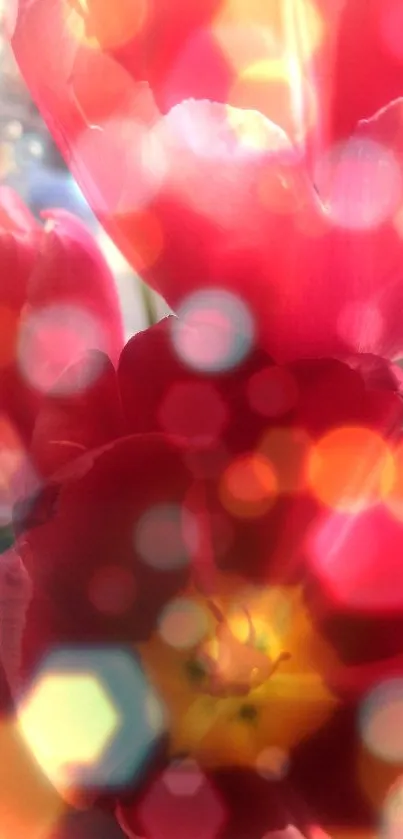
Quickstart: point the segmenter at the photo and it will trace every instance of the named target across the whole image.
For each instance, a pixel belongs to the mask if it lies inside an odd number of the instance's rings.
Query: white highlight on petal
[[[361,230],[377,228],[395,213],[401,201],[403,193],[402,175],[398,161],[392,149],[367,137],[353,136],[345,142],[339,144],[323,157],[316,168],[315,177],[316,185],[334,223],[342,228]]]
[[[403,760],[403,678],[393,678],[381,683],[369,693],[362,705],[360,725],[362,739],[370,752],[385,762],[391,764],[401,764]]]
[[[18,357],[21,373],[29,384],[40,392],[46,392],[51,389],[58,393],[66,394],[83,390],[96,379],[100,372],[100,360],[94,356],[88,357],[88,363],[80,365],[79,375],[63,376],[70,366],[82,359],[92,349],[107,349],[107,338],[101,325],[90,311],[70,304],[53,304],[42,308],[29,310],[25,313],[20,330],[18,349]]]
[[[220,372],[235,368],[247,357],[253,346],[255,330],[252,316],[245,304],[240,298],[229,292],[217,289],[212,289],[197,292],[189,296],[178,309],[178,318],[172,321],[172,339],[175,350],[182,361],[190,368],[205,372]]]
[[[292,152],[292,145],[284,130],[256,110],[247,110],[205,100],[187,100],[172,108],[159,126],[167,132],[168,142],[175,143],[202,157],[232,159],[248,158],[252,155],[266,153],[275,154]]]

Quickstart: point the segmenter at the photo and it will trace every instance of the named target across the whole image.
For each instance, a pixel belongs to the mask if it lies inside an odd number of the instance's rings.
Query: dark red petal
[[[35,425],[31,448],[31,455],[37,468],[42,476],[51,475],[68,462],[81,456],[83,452],[98,448],[124,435],[125,429],[115,371],[111,362],[107,356],[99,351],[93,351],[66,372],[57,385],[56,392],[52,392],[44,398]]]
[[[252,411],[245,397],[248,380],[263,366],[272,367],[272,360],[259,350],[254,350],[231,369],[220,371],[211,378],[202,370],[192,369],[181,357],[175,346],[175,327],[178,322],[176,318],[169,317],[147,330],[134,336],[125,346],[119,362],[118,377],[124,413],[131,433],[158,431],[185,438],[198,446],[205,431],[204,449],[213,448],[222,442],[233,453],[253,446],[262,426],[261,416]]]
[[[182,768],[176,771],[181,773],[176,794],[164,783],[164,769],[161,773],[155,772],[130,803],[120,802],[117,808],[118,820],[129,837],[148,836],[176,836],[180,839],[185,839],[192,822],[194,835],[211,839],[218,834],[225,839],[263,839],[302,839],[309,834],[304,818],[305,813],[298,800],[283,784],[267,782],[252,770],[230,769],[205,772],[200,766],[200,783],[193,796],[180,795],[181,783],[184,789],[186,773],[192,772],[192,763],[188,768],[185,760]],[[165,772],[174,772],[172,768],[165,767]]]
[[[182,508],[190,479],[177,447],[173,447],[159,435],[138,436],[121,440],[83,456],[69,465],[61,476],[56,507],[52,504],[42,523],[23,533],[27,566],[33,582],[34,596],[28,615],[24,654],[24,671],[29,672],[41,656],[55,643],[124,641],[133,644],[147,637],[155,625],[162,606],[182,588],[189,576],[189,558],[192,548],[182,536],[181,520]],[[133,596],[123,599],[120,609],[105,613],[94,595],[99,573],[115,570],[118,576],[126,575]]]

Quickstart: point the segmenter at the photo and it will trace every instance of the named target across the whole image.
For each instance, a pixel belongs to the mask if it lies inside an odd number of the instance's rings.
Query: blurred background
[[[145,287],[100,227],[74,180],[69,173],[27,91],[2,31],[2,8],[7,0],[0,0],[0,183],[12,186],[30,208],[34,215],[39,216],[42,210],[56,207],[65,209],[81,217],[91,228],[113,271],[121,301],[127,338],[165,316],[170,311],[162,298]]]

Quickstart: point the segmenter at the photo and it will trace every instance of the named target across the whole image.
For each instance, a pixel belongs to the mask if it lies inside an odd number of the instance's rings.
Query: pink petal
[[[400,101],[378,115],[375,120],[361,126],[348,146],[338,147],[318,165],[318,178],[327,205],[321,205],[293,150],[282,131],[257,114],[236,111],[208,102],[186,102],[171,111],[153,130],[165,158],[166,173],[160,189],[147,205],[147,225],[144,213],[127,213],[113,219],[123,236],[119,241],[132,261],[181,315],[181,307],[192,305],[192,294],[206,288],[231,290],[248,308],[255,324],[255,336],[276,359],[282,361],[305,356],[345,355],[351,352],[377,353],[393,359],[403,350],[401,259],[401,239],[397,225],[402,182],[399,135],[390,128],[398,122],[402,107]]]
[[[37,267],[30,280],[29,291],[29,305],[35,310],[43,307],[57,305],[71,305],[90,313],[99,326],[99,330],[102,335],[101,346],[93,345],[93,349],[101,348],[107,351],[111,358],[116,360],[123,345],[122,321],[117,292],[112,275],[93,237],[81,221],[66,211],[50,210],[43,214],[49,223],[49,229],[45,233]]]
[[[112,275],[93,237],[78,219],[62,211],[52,211],[45,214],[53,230],[45,230],[35,223],[22,202],[11,190],[2,187],[0,199],[4,199],[4,208],[7,230],[0,233],[0,261],[1,277],[0,302],[0,356],[1,406],[13,421],[25,440],[29,439],[42,394],[55,384],[61,373],[85,351],[100,349],[117,361],[123,344],[123,328],[117,293]]]
[[[83,190],[101,221],[136,269],[177,308],[194,291],[208,287],[232,290],[248,308],[255,322],[256,336],[278,360],[361,351],[395,357],[403,348],[400,281],[400,236],[393,223],[400,201],[401,174],[396,142],[372,127],[364,137],[362,127],[352,141],[317,162],[314,176],[328,203],[325,212],[280,130],[256,114],[202,101],[183,103],[158,122],[153,93],[159,86],[148,50],[144,64],[142,57],[149,25],[157,41],[167,34],[167,50],[173,60],[182,43],[205,21],[204,12],[185,13],[177,32],[169,23],[169,11],[159,4],[146,17],[145,28],[127,35],[125,46],[103,42],[111,36],[103,33],[100,52],[74,34],[72,9],[68,21],[60,3],[24,3],[12,43],[33,94]],[[333,79],[335,54],[341,68],[344,58],[333,51],[338,45],[334,42],[322,67],[320,53],[312,69],[320,78]],[[337,3],[324,2],[325,30],[334,13],[344,27],[343,8]],[[328,121],[329,89],[324,80],[323,120]],[[151,89],[138,81],[150,70]],[[377,125],[384,125],[389,118],[381,113]],[[161,53],[161,79],[167,66]]]

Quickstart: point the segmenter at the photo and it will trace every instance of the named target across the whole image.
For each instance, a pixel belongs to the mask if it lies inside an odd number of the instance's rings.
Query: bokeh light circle
[[[347,512],[357,512],[385,498],[393,483],[395,470],[393,456],[388,446],[381,436],[370,428],[358,427],[343,427],[330,431],[312,448],[307,461],[307,479],[311,490],[320,501],[334,509]]]
[[[201,372],[219,373],[235,368],[246,358],[252,348],[255,330],[252,316],[243,301],[230,292],[212,289],[197,292],[191,295],[182,303],[177,312],[178,316],[172,323],[172,341],[179,358],[190,368]]]
[[[114,790],[130,782],[141,772],[166,730],[167,719],[165,706],[147,679],[135,656],[129,648],[116,645],[75,647],[58,647],[46,656],[31,682],[24,685],[24,691],[19,695],[17,711],[19,729],[27,746],[44,773],[67,801],[81,798],[80,793],[103,789]]]
[[[209,780],[193,761],[187,760],[172,765],[149,785],[141,800],[137,811],[140,825],[139,836],[162,837],[169,839],[216,839],[221,832],[226,816],[224,803]]]
[[[254,61],[239,73],[229,93],[229,100],[232,106],[239,109],[250,109],[263,115],[269,120],[283,129],[288,137],[295,137],[298,141],[302,141],[316,120],[316,105],[314,92],[309,80],[294,60],[294,66],[287,57],[278,59]]]
[[[362,704],[360,716],[360,729],[362,738],[367,748],[371,754],[390,764],[403,764],[403,678],[393,678],[382,683],[372,690]]]
[[[263,416],[270,418],[280,417],[292,410],[295,406],[298,400],[298,388],[295,379],[289,370],[283,367],[271,366],[263,369],[252,375],[247,386],[247,396],[252,409]]]
[[[39,309],[34,309],[27,312],[21,324],[18,351],[18,357],[21,373],[30,385],[40,392],[46,392],[52,388],[55,393],[68,394],[83,390],[97,378],[101,370],[101,359],[94,354],[86,355],[93,349],[107,349],[107,339],[100,324],[89,310],[70,305],[55,304]],[[81,360],[79,372],[71,371],[71,375],[64,375],[70,366]]]
[[[172,795],[178,796],[194,796],[204,783],[204,777],[199,767],[195,761],[191,759],[185,759],[173,762],[163,774],[162,779],[164,784]]]
[[[276,498],[277,482],[276,475],[270,462],[260,453],[241,456],[232,462],[225,471],[220,481],[220,496],[223,506],[232,514],[241,518],[253,518],[261,516],[269,510]]]
[[[161,571],[168,571],[184,567],[189,563],[198,544],[199,534],[197,520],[190,512],[178,505],[161,503],[150,508],[144,512],[137,524],[134,537],[136,549],[145,563]]]
[[[377,228],[397,211],[402,199],[403,191],[402,177],[398,161],[392,149],[365,137],[355,136],[337,146],[319,162],[315,175],[316,185],[334,223],[343,228],[365,230]]]
[[[44,677],[27,705],[21,709],[19,719],[22,732],[39,763],[58,788],[69,787],[71,782],[71,768],[81,765],[85,767],[97,762],[119,724],[119,719],[115,708],[99,682],[93,674],[62,673],[58,672]],[[92,705],[92,713],[88,712]],[[58,708],[58,716],[54,713]]]
[[[284,36],[286,31],[291,41],[298,38],[298,56],[301,62],[309,61],[321,46],[325,32],[325,25],[317,3],[312,0],[295,0],[291,3],[284,4],[274,0],[267,0],[263,3],[259,0],[224,0],[220,3],[213,30],[222,48],[235,70],[249,63],[248,59],[258,56],[262,58],[268,55],[273,56],[281,54],[284,48]],[[261,50],[257,49],[257,35],[261,31]],[[224,28],[223,34],[220,39],[220,28]],[[224,37],[228,33],[232,38]],[[254,37],[251,41],[251,34],[255,33]]]
[[[70,33],[84,45],[95,49],[110,50],[122,47],[138,34],[144,23],[148,5],[147,0],[116,0],[112,3],[108,0],[64,0],[63,5],[64,16]]]
[[[190,649],[200,642],[207,633],[208,629],[208,618],[206,612],[200,605],[188,598],[179,598],[170,602],[165,608],[159,618],[159,631],[161,636],[165,643],[177,649]]]
[[[130,570],[112,564],[98,568],[90,581],[88,595],[90,601],[96,610],[107,615],[118,615],[126,613],[134,604],[136,595],[136,587],[134,575]]]
[[[401,560],[403,539],[403,524],[392,516],[385,505],[379,504],[356,513],[331,511],[319,518],[311,528],[306,545],[311,566],[334,603],[341,607],[361,612],[401,613],[403,605],[403,565]]]
[[[272,781],[279,781],[285,778],[288,772],[290,764],[290,759],[288,754],[283,749],[276,747],[267,747],[258,754],[255,765],[257,773],[266,779]]]
[[[400,775],[388,791],[384,803],[382,817],[382,824],[383,830],[382,835],[387,839],[401,839],[403,832],[403,776]]]

